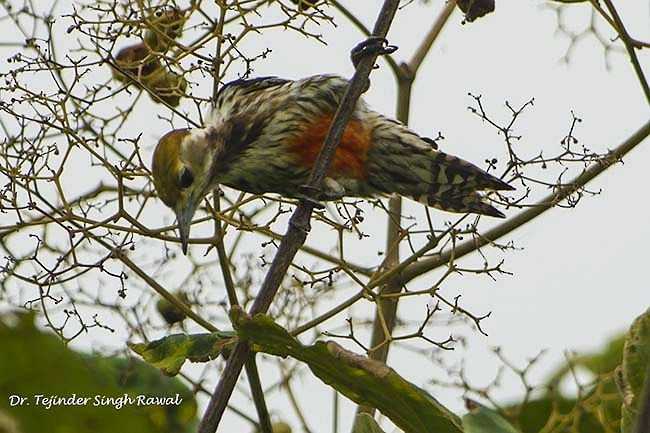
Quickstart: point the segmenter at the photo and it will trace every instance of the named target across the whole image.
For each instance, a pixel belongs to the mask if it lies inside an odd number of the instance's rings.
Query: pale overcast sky
[[[505,260],[504,268],[514,275],[497,275],[496,282],[485,276],[467,275],[450,279],[441,288],[450,297],[461,293],[463,306],[476,313],[493,313],[482,325],[489,336],[473,334],[464,326],[457,330],[469,338],[467,347],[443,354],[449,364],[463,361],[468,377],[476,386],[488,383],[501,364],[489,349],[498,345],[520,367],[543,348],[549,350],[531,376],[539,380],[562,361],[566,349],[593,350],[624,329],[650,305],[647,272],[650,203],[646,198],[650,175],[646,165],[650,158],[649,143],[643,143],[624,159],[625,165],[617,164],[589,185],[590,190],[603,190],[598,197],[585,197],[576,209],[554,209],[504,238],[522,249],[492,258]],[[610,53],[608,70],[601,44],[589,36],[576,45],[568,65],[561,61],[569,42],[566,36],[556,32],[556,16],[541,0],[498,1],[496,12],[472,24],[461,25],[462,16],[455,12],[420,70],[413,91],[410,125],[414,130],[433,137],[440,130],[445,137],[440,148],[484,167],[484,159],[503,150],[502,137],[466,109],[473,102],[467,93],[480,94],[488,112],[504,122],[508,117],[505,100],[517,107],[533,97],[536,103],[525,111],[515,128],[523,137],[517,145],[525,155],[534,155],[543,149],[557,149],[571,122],[571,110],[583,120],[576,132],[582,144],[598,152],[613,148],[649,119],[649,110],[626,54]],[[273,50],[267,59],[254,63],[255,74],[298,78],[312,74],[335,73],[350,77],[352,69],[348,56],[349,50],[364,37],[332,9],[338,27],[320,26],[327,47],[287,31],[273,31],[245,41],[241,48],[256,53],[268,46]],[[407,59],[438,14],[441,1],[432,1],[426,6],[416,0],[399,11],[387,39],[399,47],[395,60]],[[296,389],[314,432],[331,432],[330,389],[305,374],[304,389]],[[376,252],[384,250],[384,213],[368,208],[363,227],[372,237],[356,243],[351,233],[349,258],[356,263],[377,264]],[[391,350],[389,365],[421,387],[433,377],[444,380],[428,360],[398,348]],[[375,110],[394,115],[395,85],[388,67],[381,61],[365,99]],[[649,2],[620,2],[623,20],[635,38],[650,41]],[[136,118],[144,136],[152,145],[166,130],[165,123],[153,118],[146,109]],[[381,2],[348,2],[350,9],[359,14],[366,25],[371,28]],[[567,15],[567,25],[578,32],[589,23],[588,5],[580,5]],[[457,412],[463,412],[459,391],[436,389],[434,396]],[[402,304],[399,314],[417,321],[424,314],[423,298]],[[284,397],[272,401],[271,409],[301,431]],[[499,395],[506,401],[522,392],[513,376],[505,376]],[[236,415],[227,414],[221,431],[248,431]],[[313,246],[331,242],[331,233],[316,229],[307,242]],[[341,431],[348,431],[354,406],[344,403]],[[324,325],[321,329],[339,329],[348,315],[342,314]],[[410,289],[424,288],[437,277],[428,276],[408,285]],[[481,266],[482,258],[471,256],[459,261],[464,266]],[[208,95],[213,82],[208,78],[193,92]],[[405,213],[422,218],[421,207],[407,203]],[[91,335],[75,341],[81,347],[90,347],[98,338]],[[650,71],[650,50],[639,54],[646,71]],[[442,339],[455,330],[432,328],[434,336]],[[354,307],[353,318],[371,313],[370,308]],[[451,218],[443,213],[434,215],[439,224]],[[112,342],[101,341],[109,346],[122,344],[119,334]],[[603,25],[599,26],[609,38],[614,34]],[[484,218],[482,229],[495,223]],[[252,251],[260,247],[257,242],[247,247]],[[173,289],[173,279],[166,284]]]

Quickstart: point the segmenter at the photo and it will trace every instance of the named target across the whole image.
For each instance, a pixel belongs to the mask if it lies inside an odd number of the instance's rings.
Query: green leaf
[[[281,421],[279,422],[272,423],[272,432],[275,433],[292,433],[292,431],[290,427],[287,423]]]
[[[159,371],[138,359],[85,354],[69,350],[58,337],[49,332],[43,332],[33,324],[34,315],[5,313],[0,318],[0,348],[10,356],[0,355],[0,388],[4,397],[0,399],[0,432],[41,433],[45,431],[61,433],[111,433],[117,431],[121,433],[189,433],[195,431],[198,423],[196,416],[197,407],[192,391],[178,379],[166,377]],[[173,398],[180,403],[141,405],[137,402],[139,397]],[[13,395],[27,399],[26,404],[13,406],[9,398]]]
[[[230,332],[215,332],[189,335],[183,334],[174,334],[149,343],[127,343],[131,350],[140,355],[150,364],[162,370],[166,375],[177,375],[186,360],[193,362],[206,362],[217,357],[225,350],[230,348],[236,341],[235,333]]]
[[[466,405],[469,411],[466,415],[462,417],[462,425],[465,433],[518,433],[518,431],[504,418],[496,412],[470,399],[466,399]]]
[[[380,427],[373,417],[366,413],[362,413],[357,415],[352,433],[385,433]]]
[[[273,422],[271,425],[272,433],[292,433],[292,431],[290,425],[285,422],[281,421],[277,421],[279,422]],[[261,433],[263,432],[259,428],[254,431],[254,433]]]
[[[623,398],[622,408],[621,431],[626,433],[631,431],[638,413],[640,400],[650,361],[650,309],[637,318],[631,325],[624,347],[621,369],[617,371],[617,383]]]
[[[232,308],[231,318],[239,337],[252,343],[253,350],[284,357],[289,356],[306,363],[317,377],[356,403],[377,408],[397,426],[407,433],[461,433],[460,419],[426,392],[402,378],[394,370],[382,363],[346,350],[334,342],[318,342],[310,346],[303,345],[295,339],[283,328],[264,315],[257,315],[251,318],[238,308]]]
[[[163,318],[167,324],[171,325],[175,323],[183,321],[186,317],[186,313],[178,308],[166,299],[161,297],[156,303],[156,309]],[[179,291],[174,294],[179,301],[191,307],[190,301],[186,292]]]
[[[505,412],[517,419],[517,425],[525,433],[534,433],[549,430],[559,433],[600,433],[616,431],[630,432],[637,414],[638,400],[644,373],[645,366],[650,363],[649,342],[650,328],[648,316],[648,312],[634,321],[629,332],[611,339],[600,351],[576,355],[554,372],[546,383],[546,393],[540,394],[522,403],[517,403],[505,408]],[[587,369],[596,377],[588,389],[583,388],[580,398],[561,395],[558,391],[558,384],[576,367]]]

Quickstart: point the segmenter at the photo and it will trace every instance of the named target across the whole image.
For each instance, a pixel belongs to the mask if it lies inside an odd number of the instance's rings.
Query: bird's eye
[[[193,175],[187,167],[183,167],[180,176],[178,180],[178,184],[179,188],[184,189],[190,186],[192,183],[194,179]]]

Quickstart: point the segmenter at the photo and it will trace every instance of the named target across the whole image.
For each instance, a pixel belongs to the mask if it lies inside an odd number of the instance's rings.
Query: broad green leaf
[[[514,403],[503,410],[515,417],[518,425],[524,433],[537,433],[541,430],[555,417],[564,417],[568,415],[576,405],[575,399],[566,399],[559,395],[548,394],[536,399],[526,401],[523,407],[520,402]],[[558,433],[566,433],[559,429]]]
[[[524,433],[536,433],[544,428],[560,433],[599,433],[612,431],[621,421],[621,400],[614,379],[614,371],[622,362],[626,333],[614,337],[599,351],[575,355],[554,372],[546,382],[547,392],[525,402],[524,406],[515,403],[506,411],[516,417],[518,425]],[[558,391],[559,383],[578,367],[586,369],[595,376],[594,385],[582,393],[580,401],[572,396],[563,396]]]
[[[287,423],[283,422],[275,422],[277,423],[272,423],[272,429],[273,433],[292,433],[292,431],[290,427]]]
[[[617,378],[623,401],[622,408],[621,431],[627,433],[631,431],[635,420],[638,414],[639,402],[642,393],[646,375],[650,364],[650,311],[646,311],[633,322],[631,326],[625,343],[621,368],[618,372]]]
[[[128,344],[133,351],[140,355],[150,364],[162,370],[167,375],[177,375],[186,360],[193,362],[206,362],[217,357],[236,342],[235,334],[231,332],[215,332],[189,335],[183,334],[174,334],[148,343]]]
[[[366,413],[361,413],[356,417],[352,433],[385,433],[380,427],[373,417]]]
[[[71,433],[185,433],[194,432],[198,421],[196,417],[196,404],[193,393],[178,379],[166,377],[158,370],[137,359],[91,355],[76,352],[69,349],[52,333],[40,331],[34,324],[34,315],[6,313],[0,316],[0,346],[3,352],[0,356],[0,388],[4,396],[0,400],[0,432],[40,433],[44,432]],[[140,405],[137,399],[143,397],[178,398],[179,404],[159,405]],[[13,395],[27,399],[23,405],[14,404],[16,399],[9,399]]]
[[[384,364],[346,350],[334,342],[318,342],[310,346],[303,345],[295,339],[283,328],[264,315],[258,315],[251,319],[240,308],[232,308],[231,319],[240,338],[250,341],[254,350],[284,357],[290,356],[307,364],[313,373],[320,379],[356,403],[377,408],[397,426],[407,433],[461,433],[460,419],[423,390],[402,378],[392,369]]]
[[[292,433],[291,427],[286,423],[282,421],[278,421],[280,422],[275,422],[271,423],[272,433]],[[261,429],[257,429],[254,433],[261,433]]]
[[[465,433],[518,433],[518,431],[504,418],[496,412],[470,399],[466,399],[466,405],[469,411],[467,414],[462,417],[462,425]]]

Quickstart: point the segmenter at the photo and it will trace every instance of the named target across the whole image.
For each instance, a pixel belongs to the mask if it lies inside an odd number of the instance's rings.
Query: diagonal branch
[[[629,58],[632,64],[647,101],[650,105],[650,86],[638,59],[636,53],[633,39],[631,38],[620,17],[611,0],[603,0],[616,26],[615,28],[625,47],[628,53]]]
[[[245,368],[258,418],[259,422],[259,429],[261,433],[271,433],[273,431],[257,366],[254,353],[250,353],[245,362]],[[226,252],[224,242],[225,231],[219,219],[215,217],[216,247],[218,256],[224,282],[231,307],[240,305],[238,299],[234,282],[230,268],[230,261]],[[217,194],[215,194],[214,201],[215,210],[219,211],[220,201]]]
[[[430,51],[434,43],[456,7],[456,0],[449,0],[440,12],[426,36],[422,41],[411,59],[408,63],[409,69],[415,75],[424,60]]]
[[[305,240],[310,227],[310,218],[316,202],[302,199],[289,221],[289,228],[279,248],[250,311],[251,315],[267,311],[295,255]],[[346,126],[350,119],[360,96],[367,89],[369,76],[377,57],[375,53],[361,59],[339,106],[312,171],[307,187],[311,190],[318,190],[321,186]],[[243,365],[250,353],[250,347],[244,342],[239,342],[229,358],[199,426],[199,433],[214,433],[218,427]],[[373,35],[380,37],[385,37],[399,5],[399,0],[385,0],[374,28]]]
[[[573,187],[565,187],[543,199],[533,206],[485,233],[481,238],[469,240],[437,256],[419,261],[415,261],[436,247],[437,242],[429,242],[394,268],[389,269],[375,280],[371,280],[368,285],[339,304],[321,315],[292,330],[292,335],[298,335],[326,321],[340,313],[367,295],[367,290],[374,288],[399,275],[400,281],[404,284],[430,271],[447,264],[453,255],[456,259],[473,252],[481,247],[510,233],[541,214],[550,209],[577,189],[584,186],[612,165],[601,162],[594,164],[568,184]],[[650,120],[615,149],[611,151],[609,161],[618,161],[650,135]]]
[[[478,249],[492,242],[522,226],[536,217],[555,206],[556,204],[570,196],[573,192],[582,187],[599,175],[616,162],[620,161],[626,154],[647,138],[650,133],[650,120],[631,136],[608,154],[607,158],[592,165],[566,185],[541,200],[535,205],[486,232],[479,238],[469,240],[456,246],[453,251],[447,251],[441,254],[410,265],[401,273],[402,281],[407,282],[423,274],[446,264],[452,255],[457,259]]]

